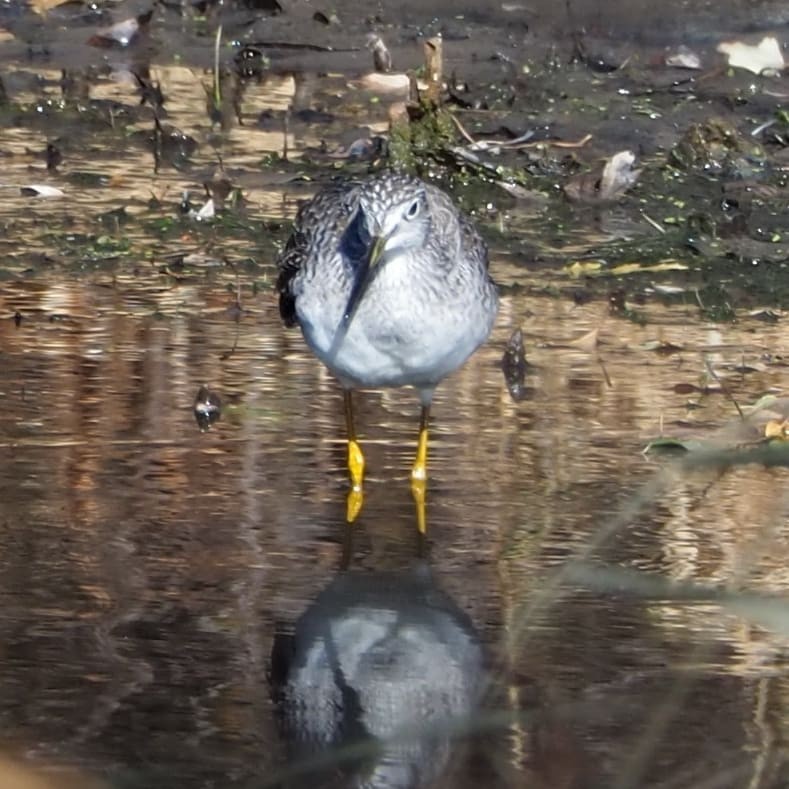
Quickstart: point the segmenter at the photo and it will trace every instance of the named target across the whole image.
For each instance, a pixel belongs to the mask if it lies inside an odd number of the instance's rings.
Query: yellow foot
[[[361,487],[353,487],[348,494],[347,501],[346,518],[348,523],[354,523],[358,516],[363,506],[363,493]]]
[[[416,507],[417,527],[420,534],[425,536],[426,532],[426,515],[425,511],[426,489],[426,481],[424,477],[420,478],[417,475],[415,468],[411,476],[411,491]]]
[[[348,523],[353,523],[358,516],[362,508],[363,502],[362,484],[364,473],[365,462],[363,453],[359,444],[355,439],[348,440],[348,468],[351,481],[351,489],[348,494],[346,515]]]

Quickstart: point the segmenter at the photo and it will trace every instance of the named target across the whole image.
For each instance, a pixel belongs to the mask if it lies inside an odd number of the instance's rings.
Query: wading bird
[[[299,324],[309,347],[338,379],[343,387],[348,437],[348,463],[351,485],[348,501],[348,521],[354,521],[361,507],[364,457],[355,433],[351,391],[362,388],[413,386],[419,394],[421,413],[417,452],[411,475],[411,488],[417,505],[419,531],[425,531],[424,503],[427,472],[428,418],[434,390],[439,382],[462,365],[490,334],[498,306],[497,291],[488,273],[487,247],[473,225],[440,189],[408,175],[386,172],[364,180],[348,180],[330,184],[300,208],[291,237],[278,261],[280,312],[287,325]]]

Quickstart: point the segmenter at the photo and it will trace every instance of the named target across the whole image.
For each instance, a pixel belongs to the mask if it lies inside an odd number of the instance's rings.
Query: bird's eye
[[[409,207],[406,213],[406,219],[414,219],[418,214],[420,210],[420,200],[415,200]]]

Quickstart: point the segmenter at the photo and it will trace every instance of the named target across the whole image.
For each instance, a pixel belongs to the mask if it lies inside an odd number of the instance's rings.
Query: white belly
[[[442,302],[418,304],[418,299],[382,299],[369,292],[359,305],[342,342],[330,353],[345,305],[343,300],[318,299],[314,290],[302,295],[297,304],[299,319],[305,339],[318,358],[349,388],[414,386],[418,388],[431,388],[461,365],[487,337],[491,329],[493,314],[473,305]]]

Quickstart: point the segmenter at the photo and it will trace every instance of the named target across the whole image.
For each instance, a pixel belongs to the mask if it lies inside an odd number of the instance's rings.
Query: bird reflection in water
[[[470,620],[451,598],[436,586],[426,560],[420,559],[402,571],[369,571],[347,569],[350,550],[347,541],[342,570],[299,618],[291,634],[278,633],[273,648],[271,678],[283,730],[291,748],[293,785],[367,787],[420,787],[430,785],[447,771],[457,734],[464,731],[482,695],[484,679],[483,650]],[[304,781],[295,781],[297,771]]]

